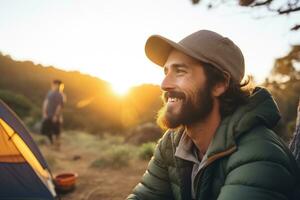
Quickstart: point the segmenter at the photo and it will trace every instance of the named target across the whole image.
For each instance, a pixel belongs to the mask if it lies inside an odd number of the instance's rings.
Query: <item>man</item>
[[[51,89],[48,93],[44,101],[42,110],[43,114],[43,118],[42,131],[43,134],[47,135],[51,143],[51,144],[56,145],[55,146],[58,150],[60,146],[60,137],[61,125],[63,120],[62,116],[62,112],[63,106],[66,100],[65,94],[63,93],[64,85],[61,80],[53,80],[51,87]]]
[[[163,92],[164,106],[159,113],[158,121],[160,125],[169,128],[157,145],[154,155],[142,179],[128,199],[150,200],[174,199],[179,200],[188,199],[207,200],[286,200],[292,197],[296,182],[297,167],[292,154],[281,140],[270,128],[274,127],[280,118],[277,107],[268,91],[262,88],[255,88],[251,95],[249,90],[243,90],[241,82],[244,75],[244,59],[241,51],[231,40],[211,31],[201,30],[186,37],[178,43],[157,35],[151,36],[146,43],[146,54],[151,61],[163,67],[165,76],[161,86]]]

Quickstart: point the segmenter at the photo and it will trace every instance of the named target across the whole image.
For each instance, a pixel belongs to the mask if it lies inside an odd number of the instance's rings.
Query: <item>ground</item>
[[[49,145],[48,141],[43,136],[36,136],[34,137],[49,165],[54,176],[60,173],[67,172],[76,172],[78,176],[76,188],[73,192],[61,196],[61,200],[97,200],[101,199],[110,200],[114,200],[125,199],[131,192],[133,188],[139,181],[146,168],[148,161],[135,158],[130,159],[130,161],[123,166],[111,167],[109,165],[98,167],[91,167],[91,163],[98,159],[100,154],[104,155],[103,152],[109,152],[113,149],[119,148],[123,141],[119,138],[114,138],[108,137],[104,138],[100,138],[86,134],[80,133],[68,132],[63,134],[61,148],[58,150]],[[135,147],[127,145],[121,147],[133,151]]]

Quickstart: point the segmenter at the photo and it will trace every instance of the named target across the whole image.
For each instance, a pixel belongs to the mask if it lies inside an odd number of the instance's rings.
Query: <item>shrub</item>
[[[156,144],[152,142],[148,142],[150,143],[145,143],[140,147],[138,155],[140,159],[147,160],[148,160],[153,156]]]
[[[90,166],[96,168],[103,168],[107,167],[120,168],[126,166],[128,166],[129,163],[131,158],[131,153],[130,149],[126,146],[114,146],[108,150],[106,152],[105,151],[101,157],[92,162]]]
[[[33,103],[26,97],[20,94],[16,94],[10,91],[4,90],[0,90],[0,98],[22,119],[25,124],[31,128],[36,124],[36,122],[40,120],[41,116],[41,111],[39,107],[38,107]]]
[[[24,96],[19,94],[16,94],[12,92],[4,90],[0,90],[0,98],[12,109],[22,118],[26,117],[30,115],[33,108],[33,104]]]
[[[137,126],[131,130],[131,134],[130,132],[128,139],[127,137],[127,142],[137,145],[150,142],[157,142],[158,140],[162,135],[162,130],[155,124],[150,122],[148,123],[142,124]]]

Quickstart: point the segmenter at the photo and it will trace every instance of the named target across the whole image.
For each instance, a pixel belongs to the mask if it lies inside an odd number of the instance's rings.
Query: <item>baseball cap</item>
[[[239,83],[240,83],[244,76],[245,69],[244,58],[240,48],[236,45],[229,38],[221,36],[221,35],[215,32],[207,30],[201,30],[187,36],[177,43],[170,40],[162,36],[158,35],[153,35],[149,37],[146,43],[145,48],[145,52],[148,58],[153,62],[158,65],[163,67],[168,58],[169,55],[172,50],[175,49],[184,53],[200,61],[208,63],[212,65],[222,71],[229,73],[232,78]]]

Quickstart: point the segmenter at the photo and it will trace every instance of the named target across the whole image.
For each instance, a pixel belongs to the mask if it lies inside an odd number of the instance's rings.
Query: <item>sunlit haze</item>
[[[130,88],[130,85],[119,83],[114,83],[116,84],[111,84],[112,89],[117,95],[122,96],[128,93]]]
[[[8,54],[18,60],[31,60],[35,63],[40,63],[44,65],[51,65],[66,70],[75,70],[95,76],[110,82],[116,91],[123,93],[131,86],[146,83],[160,84],[163,76],[161,69],[147,59],[144,53],[144,45],[147,38],[153,34],[161,34],[173,40],[178,41],[188,34],[201,29],[210,29],[230,38],[238,44],[244,53],[246,61],[247,74],[252,74],[259,83],[269,74],[275,58],[282,56],[289,51],[290,45],[300,41],[289,29],[293,24],[293,19],[300,17],[298,14],[292,17],[267,17],[260,19],[256,18],[266,15],[262,12],[245,9],[234,6],[223,6],[217,9],[207,10],[204,4],[194,5],[188,0],[175,1],[171,0],[131,0],[127,1],[71,0],[54,0],[50,1],[40,0],[1,0],[0,5],[0,51],[4,54]]]

